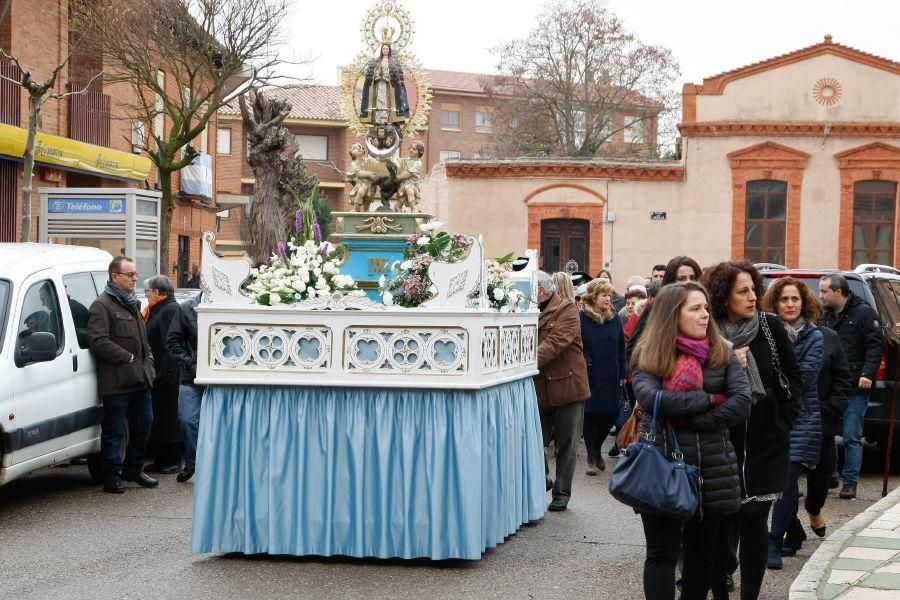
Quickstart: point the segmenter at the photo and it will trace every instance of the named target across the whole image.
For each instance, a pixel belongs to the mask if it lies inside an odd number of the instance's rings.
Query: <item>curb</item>
[[[792,584],[789,591],[789,600],[818,600],[818,589],[830,565],[848,541],[874,521],[886,511],[900,503],[900,486],[886,496],[852,519],[826,538],[808,560]]]

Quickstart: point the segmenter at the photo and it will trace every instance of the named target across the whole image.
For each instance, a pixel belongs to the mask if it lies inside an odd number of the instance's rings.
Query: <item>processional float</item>
[[[364,19],[363,36],[371,54],[361,55],[345,73],[342,89],[343,112],[352,130],[364,138],[351,149],[353,161],[347,175],[354,211],[337,214],[337,238],[344,250],[340,259],[331,259],[333,246],[299,238],[280,248],[271,265],[252,270],[249,262],[222,259],[212,250],[213,234],[204,235],[202,264],[203,300],[198,309],[198,384],[207,385],[202,407],[194,495],[192,551],[393,558],[475,559],[545,512],[545,486],[542,439],[532,376],[536,374],[537,311],[533,302],[533,264],[508,282],[495,262],[488,269],[479,237],[438,234],[429,214],[417,212],[424,146],[408,139],[425,126],[430,99],[426,73],[407,50],[412,38],[412,20],[397,2],[379,2]],[[394,292],[406,300],[411,274],[424,280],[421,304],[411,309],[387,301],[387,276],[402,277]],[[468,249],[456,257],[448,248]]]

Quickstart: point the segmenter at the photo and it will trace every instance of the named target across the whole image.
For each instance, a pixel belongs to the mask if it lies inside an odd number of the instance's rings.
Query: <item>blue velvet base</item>
[[[535,392],[531,377],[481,390],[441,390],[323,387],[210,386],[204,395],[196,466],[192,550],[196,552],[228,552],[390,558],[479,559],[485,549],[496,546],[526,522],[542,518],[546,506],[542,440]]]

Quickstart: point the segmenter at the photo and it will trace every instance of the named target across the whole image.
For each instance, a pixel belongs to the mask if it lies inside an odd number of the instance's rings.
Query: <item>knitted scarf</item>
[[[801,316],[791,324],[784,321],[785,328],[789,338],[790,338],[792,344],[795,344],[800,334],[808,324],[806,320]]]
[[[709,353],[709,342],[706,338],[699,340],[691,339],[681,336],[676,336],[676,345],[678,353],[674,375],[663,382],[663,389],[671,391],[691,391],[703,389],[703,376],[702,369]]]
[[[149,320],[150,316],[155,309],[163,302],[168,298],[168,295],[158,294],[153,301],[150,302],[144,309],[143,313],[144,321],[146,322]]]
[[[734,323],[725,318],[717,322],[725,338],[730,341],[735,349],[747,347],[751,341],[755,339],[759,332],[760,326],[759,320],[761,313],[757,312],[750,318]],[[760,376],[757,364],[752,352],[748,351],[747,356],[747,366],[745,370],[751,386],[752,400],[754,404],[766,395],[765,389]]]
[[[136,313],[140,313],[140,302],[134,292],[126,292],[111,282],[108,282],[104,291],[117,300],[122,304]]]

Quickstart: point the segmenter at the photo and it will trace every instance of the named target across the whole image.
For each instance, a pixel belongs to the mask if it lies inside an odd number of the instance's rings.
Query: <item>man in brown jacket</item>
[[[552,489],[552,500],[548,507],[552,512],[565,510],[571,494],[571,485],[576,462],[576,453],[582,426],[584,400],[590,396],[586,364],[584,360],[579,315],[576,306],[555,292],[555,286],[550,275],[540,270],[537,274],[538,302],[541,311],[538,328],[538,367],[540,372],[534,379],[539,406],[544,445],[547,446],[552,438],[557,446],[556,479]],[[549,479],[549,467],[545,459],[545,471]]]
[[[101,425],[101,450],[104,478],[104,491],[111,493],[124,493],[123,480],[134,482],[143,487],[155,487],[159,481],[143,473],[143,459],[153,420],[150,390],[155,376],[153,359],[143,318],[140,312],[140,303],[135,294],[137,275],[135,263],[128,257],[118,256],[108,265],[109,281],[104,292],[94,301],[89,310],[88,329],[89,345],[97,361],[98,386],[104,408],[104,418]],[[124,464],[121,458],[123,430],[127,415],[130,434]]]

